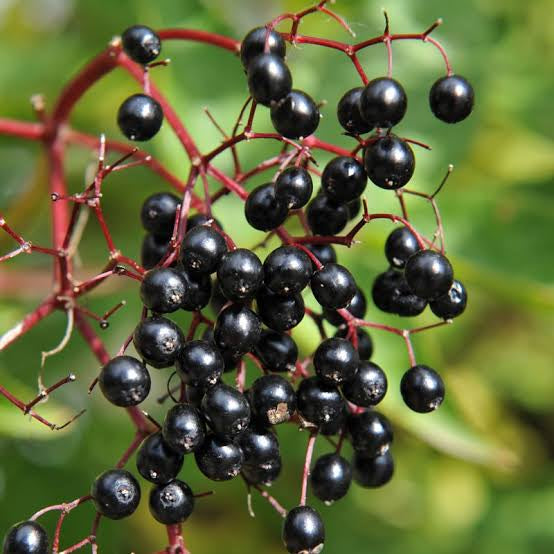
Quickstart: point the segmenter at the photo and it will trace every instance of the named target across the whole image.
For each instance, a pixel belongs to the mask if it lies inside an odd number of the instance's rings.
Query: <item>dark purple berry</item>
[[[260,339],[255,347],[254,351],[265,370],[276,372],[290,372],[294,371],[296,362],[298,357],[298,348],[294,340],[287,333],[270,330],[263,330],[261,334]]]
[[[205,437],[206,431],[204,421],[198,409],[189,404],[175,404],[167,413],[164,420],[162,431],[163,437],[165,441],[173,450],[182,454],[187,454],[196,450],[202,443]]]
[[[297,408],[302,417],[311,423],[319,427],[330,423],[340,417],[345,405],[344,401],[337,387],[326,383],[317,377],[309,377],[302,381],[297,391]]]
[[[298,248],[285,245],[273,250],[263,263],[264,281],[268,289],[277,294],[282,295],[292,295],[301,292],[308,284],[313,272],[312,263],[308,255]]]
[[[178,206],[181,202],[179,198],[173,194],[165,192],[156,193],[148,197],[144,202],[141,209],[141,221],[144,229],[159,238],[169,239],[173,231]]]
[[[471,85],[464,77],[457,75],[450,75],[438,79],[433,85],[430,91],[429,98],[430,107],[434,115],[439,119],[447,123],[456,123],[461,121],[468,117],[473,109],[474,99],[474,91]]]
[[[250,400],[253,414],[256,417],[256,421],[264,425],[276,425],[288,421],[294,414],[296,410],[296,395],[294,390],[289,382],[281,376],[272,374],[274,375],[265,375],[255,380],[250,389]]]
[[[357,340],[358,344],[357,348],[360,360],[369,360],[373,353],[373,342],[370,336],[364,328],[358,327],[356,330],[357,336]],[[335,334],[336,337],[347,338],[348,332],[348,327],[345,326],[337,331]]]
[[[467,300],[467,292],[463,284],[459,280],[454,280],[449,290],[446,294],[439,297],[429,303],[429,305],[432,311],[436,316],[446,320],[452,319],[462,314],[466,308]]]
[[[49,550],[49,542],[47,534],[40,524],[35,521],[25,521],[13,525],[7,532],[3,542],[3,546],[2,550],[3,554],[48,554]]]
[[[155,268],[149,271],[144,276],[140,288],[140,296],[144,305],[155,313],[168,313],[173,312],[180,308],[188,293],[185,281],[180,272],[171,268],[165,268]]]
[[[132,60],[140,64],[146,65],[156,59],[159,55],[161,51],[161,40],[157,33],[149,27],[142,25],[135,25],[126,29],[121,37],[123,50]]]
[[[108,362],[102,369],[98,378],[98,382],[104,396],[112,403],[117,406],[124,407],[134,406],[140,404],[148,395],[151,385],[151,381],[149,373],[146,367],[138,360],[129,356],[117,356]]]
[[[359,485],[365,488],[373,488],[380,487],[388,483],[392,478],[394,471],[394,461],[390,449],[384,453],[375,457],[369,457],[360,452],[355,451],[353,456],[352,463],[353,479]]]
[[[225,240],[219,232],[212,228],[204,225],[200,225],[193,228],[188,231],[185,236],[182,244],[181,255],[181,260],[185,269],[193,273],[198,273],[211,274],[216,270],[223,256],[227,251],[227,245]]]
[[[356,284],[352,275],[344,266],[330,262],[314,273],[311,279],[311,288],[316,300],[320,303],[322,307],[331,310],[336,310],[346,307],[351,302],[355,295],[357,289]]]
[[[412,150],[409,144],[405,141],[393,135],[378,138],[367,146],[364,153],[364,164],[367,174],[372,182],[381,188],[391,190],[395,190],[400,188],[407,184],[413,175],[415,167],[415,158]]]
[[[251,60],[247,68],[248,82],[250,93],[257,102],[268,107],[273,102],[277,101],[284,97],[291,92],[292,84],[292,76],[286,64],[279,55],[262,53]]]
[[[399,269],[403,269],[409,257],[421,249],[415,236],[408,228],[403,226],[392,231],[387,238],[385,245],[385,255],[391,266]]]
[[[239,445],[234,442],[229,442],[214,435],[209,434],[200,448],[195,453],[195,459],[199,470],[208,478],[215,481],[223,481],[232,479],[238,475],[241,470],[243,462],[243,454]]]
[[[360,110],[362,117],[369,125],[379,128],[389,128],[400,122],[406,113],[407,105],[407,98],[403,87],[395,79],[384,77],[374,79],[367,84],[360,97]]]
[[[346,383],[354,378],[358,369],[359,361],[359,356],[356,350],[350,341],[340,338],[329,338],[322,341],[315,351],[313,362],[316,373],[322,381],[337,385]]]
[[[204,340],[193,340],[184,344],[177,358],[176,367],[178,373],[184,383],[191,386],[205,388],[213,385],[217,383],[223,372],[224,368],[224,361],[222,356],[218,349],[212,344]]]
[[[300,294],[296,294],[289,296],[282,296],[275,294],[265,287],[262,287],[256,297],[257,308],[258,314],[264,324],[275,331],[285,331],[296,327],[302,320],[305,314],[305,307],[303,299]]]
[[[400,385],[400,390],[405,403],[411,409],[419,413],[428,413],[434,411],[440,406],[444,399],[445,389],[443,381],[439,374],[433,369],[422,364],[411,367],[403,376]]]
[[[244,354],[252,350],[258,341],[261,333],[261,323],[260,319],[252,310],[245,306],[238,304],[231,304],[220,312],[216,320],[214,331],[214,339],[217,346],[221,349],[237,355]]]
[[[283,541],[289,553],[294,554],[319,554],[323,548],[325,537],[325,531],[323,522],[317,511],[308,506],[299,506],[289,511],[284,522],[282,534]]]
[[[165,256],[169,247],[169,239],[161,238],[149,233],[144,236],[141,249],[141,264],[146,270],[151,269],[157,265]]]
[[[245,203],[245,217],[252,228],[262,231],[270,231],[283,224],[287,218],[288,210],[286,202],[276,197],[273,183],[268,183],[256,187],[249,195]]]
[[[136,461],[137,468],[140,474],[147,480],[156,484],[164,484],[169,482],[176,478],[182,467],[183,463],[183,454],[172,449],[165,441],[161,432],[156,432],[145,439],[138,451]]]
[[[358,135],[367,133],[372,129],[372,125],[364,120],[361,114],[360,106],[361,95],[365,87],[356,87],[346,92],[340,100],[337,107],[337,116],[340,124],[349,134]]]
[[[308,171],[302,167],[291,166],[287,168],[279,174],[275,183],[275,197],[285,203],[288,209],[299,209],[305,206],[310,199],[313,191],[313,184],[312,179]]]
[[[371,362],[365,361],[361,361],[356,374],[353,379],[343,385],[342,390],[345,398],[357,406],[368,407],[377,405],[385,396],[388,387],[386,375],[379,366]]]
[[[173,525],[182,523],[190,516],[194,509],[195,499],[191,489],[185,482],[178,480],[174,480],[169,483],[156,486],[152,488],[149,498],[149,506],[152,516],[159,522],[165,525]]]
[[[150,96],[143,94],[134,94],[125,100],[121,105],[118,111],[117,118],[118,125],[121,131],[129,140],[138,141],[147,141],[156,135],[162,126],[164,114],[162,108],[158,102]]]
[[[208,274],[204,274],[192,273],[183,269],[179,269],[178,271],[186,285],[187,293],[181,305],[181,309],[188,311],[198,311],[207,306],[211,298],[212,290],[211,280]]]
[[[419,297],[428,300],[433,300],[448,293],[453,283],[453,270],[451,265],[447,258],[438,252],[431,250],[420,250],[411,256],[406,263],[404,274],[407,283],[413,293]]]
[[[170,320],[163,317],[152,317],[142,320],[137,326],[133,335],[133,342],[136,349],[142,359],[155,368],[161,368],[168,367],[173,365],[184,342],[184,338],[182,333],[178,326]]]
[[[319,499],[327,503],[331,503],[344,497],[349,490],[352,479],[352,470],[349,462],[344,458],[338,454],[333,453],[321,456],[316,461],[310,473],[310,482],[314,495]]]
[[[274,55],[284,58],[286,53],[286,44],[284,40],[277,31],[267,29],[265,26],[253,28],[244,38],[241,43],[240,53],[241,61],[245,69],[247,69],[251,61],[259,55],[265,52],[266,42],[268,47],[267,52]]]
[[[324,194],[319,194],[313,198],[306,208],[306,214],[308,225],[313,233],[317,235],[337,235],[344,229],[348,221],[348,212],[347,207],[343,204],[336,205]]]
[[[331,160],[324,168],[321,179],[321,186],[327,197],[333,202],[337,204],[343,204],[351,201],[359,197],[363,192],[367,183],[367,175],[362,164],[358,162],[355,158],[347,156],[339,156]]]
[[[134,513],[140,503],[141,493],[139,484],[133,475],[129,472],[123,469],[108,470],[96,477],[91,488],[91,494],[94,505],[97,511],[104,516],[110,519],[118,520],[129,516]]]
[[[319,108],[311,97],[303,91],[297,90],[293,90],[271,106],[271,119],[274,127],[277,132],[286,138],[295,139],[304,138],[313,134],[316,130],[319,124],[320,116]]]
[[[380,455],[386,452],[393,440],[393,433],[392,428],[388,420],[382,414],[372,411],[367,411],[350,416],[348,423],[348,430],[350,435],[353,448],[358,451],[363,452],[366,456],[373,457]]]
[[[222,257],[217,270],[217,276],[220,289],[226,298],[234,302],[246,300],[253,297],[263,282],[264,274],[262,263],[255,253],[247,249],[240,248],[228,252]]]

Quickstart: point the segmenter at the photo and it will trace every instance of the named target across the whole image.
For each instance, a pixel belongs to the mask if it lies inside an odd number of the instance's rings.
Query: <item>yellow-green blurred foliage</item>
[[[381,408],[395,423],[396,478],[382,490],[364,490],[354,486],[346,499],[329,508],[313,500],[326,521],[328,553],[547,554],[554,552],[554,423],[553,318],[553,188],[554,6],[551,0],[470,0],[462,2],[391,0],[385,3],[394,32],[419,32],[440,16],[446,22],[434,34],[447,48],[455,70],[475,84],[476,106],[472,117],[458,126],[446,126],[431,116],[427,101],[428,89],[443,72],[441,58],[431,45],[412,42],[394,43],[394,72],[409,94],[409,110],[398,132],[431,144],[432,152],[417,149],[417,169],[411,187],[431,193],[451,162],[456,170],[439,198],[447,235],[448,254],[469,291],[469,310],[453,325],[413,339],[418,360],[442,371],[448,388],[447,401],[437,413],[424,416],[408,413],[398,394],[399,377],[409,364],[399,338],[374,331],[375,359],[389,375],[390,391]],[[251,27],[285,10],[298,10],[306,4],[300,1],[170,0],[0,0],[0,116],[32,119],[29,96],[42,91],[50,107],[63,84],[112,37],[132,23],[199,28],[240,37]],[[84,407],[89,411],[64,434],[53,433],[26,418],[0,397],[0,532],[45,505],[85,495],[95,475],[114,464],[133,436],[126,414],[105,402],[98,390],[89,398],[85,391],[99,366],[77,335],[66,350],[46,362],[45,379],[50,384],[72,369],[80,379],[59,391],[40,411],[59,422]],[[229,130],[247,91],[239,60],[210,46],[173,42],[163,47],[172,64],[151,73],[204,149],[221,140],[203,111],[204,106]],[[254,497],[255,521],[248,516],[244,487],[240,481],[211,486],[186,459],[182,475],[197,492],[213,488],[217,495],[201,500],[185,528],[187,543],[197,553],[281,553],[279,517],[258,497]],[[0,137],[0,207],[12,225],[28,238],[43,241],[48,234],[48,203],[44,161],[36,145]],[[288,49],[296,86],[327,102],[320,130],[323,137],[346,145],[333,112],[342,93],[359,82],[350,62],[337,52],[305,46]],[[137,211],[146,195],[166,186],[145,169],[137,168],[109,177],[104,196],[105,213],[120,249],[138,257],[141,233]],[[59,313],[0,355],[0,382],[26,400],[34,395],[41,351],[53,348],[63,334],[65,319]],[[34,254],[1,266],[0,332],[12,327],[50,288],[47,259]],[[73,113],[74,127],[120,139],[114,120],[118,105],[137,85],[117,71],[95,87]],[[102,521],[98,540],[106,552],[150,552],[165,544],[164,528],[153,521],[144,500],[138,513],[125,522]],[[103,334],[112,354],[132,329],[140,310],[134,285],[121,280],[86,299],[87,307],[101,313],[124,297],[129,302]],[[361,234],[362,244],[340,254],[368,295],[374,276],[385,268],[383,243],[391,224],[373,221]],[[285,470],[272,492],[289,507],[297,502],[306,436],[291,428],[280,430]],[[380,34],[383,26],[382,2],[340,0],[334,8],[348,19],[360,39]],[[226,197],[214,211],[240,245],[253,245],[262,235],[247,228],[239,202]],[[181,177],[187,175],[186,159],[167,125],[147,147]],[[82,273],[102,267],[106,254],[97,226],[91,222],[81,249]],[[70,515],[64,526],[62,548],[88,534],[93,510],[87,504]],[[90,155],[76,148],[66,160],[71,190],[81,189]],[[349,41],[349,36],[326,16],[315,15],[303,27],[305,32]],[[386,72],[386,53],[380,44],[363,53],[362,61],[370,78]],[[421,230],[432,232],[432,212],[424,201],[409,199],[409,213]],[[369,184],[366,192],[371,211],[398,209],[391,195]],[[153,370],[156,387],[146,408],[161,420],[164,411],[153,400],[162,389],[169,372]],[[304,353],[317,343],[314,328],[305,321],[295,335]],[[242,148],[246,165],[270,154],[269,145],[250,144]],[[404,325],[370,307],[367,318]],[[267,111],[260,111],[256,125],[269,128]],[[0,236],[2,253],[14,246],[6,236]],[[434,321],[427,312],[417,323]],[[329,449],[325,441],[319,441],[318,452]],[[27,277],[34,277],[43,287],[32,285]],[[44,520],[52,531],[53,516]],[[186,314],[177,318],[185,326]]]

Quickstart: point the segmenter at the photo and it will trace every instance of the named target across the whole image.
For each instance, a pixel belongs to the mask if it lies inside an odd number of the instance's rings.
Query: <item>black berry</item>
[[[305,307],[303,299],[300,294],[296,294],[289,296],[281,296],[272,292],[266,287],[262,287],[256,297],[258,315],[266,326],[276,331],[285,331],[296,327],[302,320],[305,314]]]
[[[392,231],[387,238],[385,245],[385,254],[387,259],[391,266],[400,269],[404,267],[409,257],[421,249],[415,236],[408,228],[403,226]]]
[[[428,413],[434,411],[440,406],[444,399],[445,391],[443,380],[437,372],[428,366],[422,365],[416,365],[409,369],[403,376],[400,385],[400,390],[405,403],[411,409],[419,413]]]
[[[329,338],[320,343],[315,352],[313,362],[316,373],[322,381],[337,385],[348,382],[353,379],[358,369],[359,361],[359,356],[356,350],[350,341],[340,338]]]
[[[389,128],[400,122],[406,113],[407,105],[407,98],[404,89],[397,81],[391,78],[381,77],[373,80],[368,83],[361,94],[360,101],[360,109],[363,119],[369,124],[374,127],[383,128]]]
[[[186,234],[182,243],[181,260],[185,269],[194,273],[212,274],[216,270],[221,259],[228,249],[225,240],[221,234],[214,229],[204,225],[200,225],[189,230]]]
[[[291,91],[292,85],[292,76],[286,64],[280,56],[273,54],[268,54],[262,53],[250,61],[247,71],[249,89],[252,96],[257,102],[268,107],[273,102],[277,101],[284,97]]]
[[[200,448],[195,453],[195,459],[199,470],[208,478],[215,481],[223,481],[232,479],[238,475],[241,470],[243,462],[243,454],[239,445],[234,442],[230,442],[219,438],[212,434],[209,434]]]
[[[439,119],[447,123],[456,123],[461,121],[468,117],[473,108],[474,100],[474,91],[471,85],[464,77],[457,75],[450,75],[438,79],[433,85],[430,91],[429,98],[430,107],[434,115]]]
[[[188,293],[186,285],[186,281],[182,277],[181,273],[171,268],[156,268],[149,271],[144,275],[140,288],[140,296],[144,305],[155,313],[168,313],[173,312],[180,308]]]
[[[163,437],[165,441],[173,450],[182,454],[193,452],[201,445],[205,437],[206,431],[203,419],[199,411],[193,406],[189,404],[175,404],[167,413],[164,420],[162,431]]]
[[[147,437],[142,444],[138,451],[136,461],[137,468],[140,474],[147,480],[156,484],[164,484],[169,482],[177,476],[183,464],[183,454],[174,450],[166,443],[161,432],[157,432]]]
[[[98,379],[99,385],[104,395],[109,401],[117,406],[124,407],[134,406],[140,404],[148,395],[151,385],[151,381],[149,373],[146,367],[138,360],[129,356],[117,356],[108,362],[102,369]]]
[[[275,55],[284,58],[286,53],[286,43],[279,33],[274,30],[268,30],[265,26],[252,29],[244,38],[241,44],[240,52],[241,62],[246,69],[252,60],[259,55],[265,52],[266,42],[268,48],[267,52]]]
[[[47,554],[49,551],[49,545],[48,536],[40,524],[35,521],[25,521],[13,525],[8,531],[4,539],[2,550],[3,554]]]
[[[294,371],[296,362],[298,357],[298,348],[294,340],[288,334],[271,330],[263,330],[261,334],[260,339],[255,347],[254,352],[261,362],[264,369],[275,372],[289,372]]]
[[[337,258],[335,250],[332,245],[328,244],[308,244],[306,246],[319,261],[320,261],[323,266],[329,263],[337,263]],[[314,268],[315,270],[315,263]]]
[[[244,248],[241,248],[228,252],[222,257],[217,270],[218,283],[221,291],[227,299],[235,302],[246,300],[253,297],[263,282],[264,276],[263,266],[257,255],[253,252]]]
[[[347,156],[339,156],[331,160],[325,167],[321,179],[322,188],[331,201],[339,204],[346,203],[355,199],[363,193],[367,183],[367,175],[362,165],[355,158]]]
[[[406,281],[412,292],[421,298],[428,300],[435,299],[448,293],[453,282],[453,270],[451,265],[447,258],[438,252],[431,250],[420,250],[410,257],[406,263],[404,273]]]
[[[259,186],[252,190],[245,203],[245,216],[249,224],[255,229],[262,231],[270,231],[283,224],[287,217],[288,213],[287,203],[276,197],[275,189],[272,183],[268,183]]]
[[[137,326],[133,335],[133,342],[136,349],[140,356],[149,364],[156,368],[161,368],[168,367],[174,364],[178,354],[184,342],[184,338],[181,331],[177,325],[170,320],[163,317],[152,317],[142,320]]]
[[[221,311],[217,317],[214,329],[214,340],[219,348],[235,354],[243,354],[253,349],[259,339],[261,331],[261,323],[260,319],[252,310],[245,306],[238,304],[232,304]]]
[[[144,236],[141,248],[141,265],[146,269],[150,269],[154,267],[163,259],[167,252],[169,245],[169,239],[161,238],[149,233]]]
[[[289,382],[281,376],[272,374],[274,375],[265,375],[255,380],[250,389],[250,400],[253,413],[257,421],[264,425],[276,425],[288,421],[294,414],[296,410],[296,395],[294,390]]]
[[[292,139],[296,139],[308,137],[314,133],[319,125],[320,117],[319,109],[314,101],[309,95],[302,91],[298,90],[293,90],[271,106],[271,120],[276,131],[283,136]]]
[[[194,340],[186,343],[182,348],[178,356],[176,363],[176,368],[179,375],[184,383],[197,387],[208,387],[214,385],[218,381],[224,370],[224,361],[222,356],[218,349],[212,344],[204,340]]]
[[[329,263],[324,266],[313,274],[311,281],[311,288],[316,300],[320,303],[323,308],[334,310],[346,307],[351,301],[356,293],[357,288],[353,277],[349,271],[343,266],[339,264]]]
[[[282,295],[292,295],[300,292],[308,285],[313,271],[312,267],[312,263],[308,255],[298,248],[291,246],[281,246],[270,253],[263,265],[265,285],[273,292]]]
[[[126,29],[122,35],[122,46],[125,53],[134,61],[140,64],[148,64],[158,57],[161,51],[161,40],[157,33],[147,26],[139,25],[135,25]]]
[[[187,292],[180,307],[187,311],[198,311],[207,306],[210,300],[212,292],[211,280],[209,276],[210,275],[194,273],[180,268],[179,272],[185,284]]]
[[[317,377],[309,377],[302,381],[297,391],[297,406],[298,410],[304,419],[317,426],[321,426],[327,424],[340,417],[345,404],[343,399],[337,387],[326,383]]]
[[[376,306],[383,311],[406,317],[416,316],[422,313],[427,305],[427,301],[413,293],[407,283],[402,272],[390,269],[386,272],[381,274],[375,279],[372,290],[372,297]]]
[[[279,475],[282,466],[278,440],[275,434],[270,430],[265,429],[257,427],[251,427],[241,434],[237,440],[244,454],[244,462],[242,468],[242,474],[247,481],[252,484],[263,484],[268,485],[275,481]]]
[[[165,192],[160,193],[156,193],[148,197],[144,202],[142,206],[140,215],[142,224],[145,230],[155,235],[159,238],[164,238],[169,239],[172,234],[176,216],[177,208],[180,203],[180,199],[173,194]]]
[[[353,478],[356,483],[365,488],[373,488],[380,487],[388,483],[392,478],[394,471],[394,461],[389,449],[386,452],[378,456],[372,457],[368,456],[363,453],[355,451],[352,460],[352,466]]]
[[[358,344],[357,348],[360,360],[369,360],[373,353],[373,342],[370,336],[364,328],[358,327],[356,330],[357,336],[357,340]],[[335,334],[335,337],[346,338],[348,334],[348,327],[345,327],[338,330]]]
[[[310,199],[313,191],[313,181],[308,171],[302,167],[291,166],[287,168],[279,174],[275,183],[275,194],[276,198],[285,203],[288,209],[299,209],[305,206]]]
[[[352,479],[352,470],[349,462],[344,458],[338,454],[325,454],[318,458],[311,471],[310,478],[311,487],[315,496],[324,502],[329,503],[340,499],[346,495],[349,489]]]
[[[178,480],[174,480],[169,483],[153,487],[150,493],[149,500],[149,506],[152,516],[159,522],[165,525],[172,525],[184,522],[191,514],[194,508],[195,500],[191,489],[185,482]]]
[[[317,511],[308,506],[298,506],[288,512],[284,522],[282,535],[283,541],[289,553],[296,554],[319,554],[323,548],[325,537],[325,531],[323,522]]]
[[[357,372],[353,379],[343,385],[342,390],[345,398],[357,406],[368,407],[377,405],[385,396],[388,387],[386,375],[379,366],[371,362],[365,361],[360,361]]]
[[[337,235],[344,229],[348,221],[348,208],[343,204],[336,205],[324,194],[319,194],[313,198],[307,207],[306,214],[308,225],[314,234],[323,235]]]
[[[346,92],[339,101],[337,108],[337,116],[340,124],[348,133],[356,135],[364,134],[368,132],[372,129],[372,125],[364,120],[361,114],[360,106],[361,95],[365,87],[356,87]]]
[[[446,294],[439,297],[429,303],[429,305],[432,311],[436,316],[446,320],[455,318],[462,314],[466,308],[467,300],[467,292],[463,284],[459,280],[454,280],[450,288]]]
[[[366,313],[367,307],[367,301],[363,292],[358,286],[356,292],[356,293],[345,309],[355,318],[363,319]],[[324,310],[323,315],[332,325],[338,326],[344,324],[345,322],[344,318],[337,312],[332,310]]]
[[[412,150],[409,144],[405,141],[393,135],[378,138],[366,147],[364,155],[364,164],[367,174],[372,182],[381,188],[394,190],[402,187],[408,183],[414,173],[415,165],[415,158]]]
[[[162,126],[163,118],[163,110],[159,103],[153,98],[144,94],[134,94],[125,100],[121,105],[118,111],[117,119],[118,125],[121,131],[129,140],[138,141],[147,141],[156,135]]]
[[[108,470],[98,476],[94,481],[91,488],[91,494],[96,510],[104,516],[110,519],[118,520],[129,516],[134,513],[139,504],[141,496],[141,492],[139,484],[133,475],[129,472],[123,469]]]
[[[387,451],[393,439],[393,433],[391,425],[383,415],[377,412],[371,411],[367,411],[350,416],[348,423],[348,428],[353,448],[358,451],[362,452],[368,456],[377,456],[382,454]]]

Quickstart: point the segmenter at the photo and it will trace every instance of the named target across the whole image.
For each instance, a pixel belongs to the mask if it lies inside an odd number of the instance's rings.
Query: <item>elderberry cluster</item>
[[[182,524],[194,511],[195,497],[189,485],[180,478],[185,457],[193,458],[199,470],[211,481],[226,481],[241,475],[249,487],[260,488],[278,480],[283,464],[276,427],[291,421],[317,435],[338,437],[337,449],[316,459],[310,472],[311,493],[328,504],[345,497],[353,480],[363,487],[379,487],[389,482],[395,469],[390,449],[394,432],[386,417],[373,409],[387,395],[387,374],[371,360],[374,342],[362,326],[368,304],[364,292],[348,269],[339,263],[332,242],[358,213],[368,179],[382,189],[399,189],[408,183],[415,169],[415,158],[409,143],[390,131],[407,113],[407,96],[401,84],[389,77],[379,77],[346,92],[337,105],[338,121],[350,136],[375,132],[363,141],[363,157],[335,156],[322,170],[320,190],[313,195],[313,182],[305,159],[280,169],[274,180],[251,190],[243,212],[250,227],[262,231],[275,231],[286,221],[291,210],[304,210],[313,241],[279,245],[262,261],[253,249],[237,247],[212,215],[201,213],[182,218],[180,197],[162,191],[145,199],[140,216],[146,233],[142,245],[142,265],[146,270],[139,289],[145,310],[131,337],[138,356],[118,355],[104,365],[97,380],[105,399],[118,407],[138,406],[147,399],[151,388],[150,369],[174,368],[181,382],[180,395],[166,413],[160,429],[145,438],[136,455],[136,470],[151,485],[148,501],[152,516],[163,525]],[[393,231],[386,240],[385,253],[390,268],[375,279],[371,299],[380,310],[402,316],[417,316],[428,306],[441,319],[449,320],[464,312],[467,295],[446,256],[405,225]],[[285,62],[286,44],[279,32],[261,26],[246,34],[239,52],[252,98],[259,104],[269,107],[276,132],[288,139],[307,137],[316,131],[321,114],[309,94],[292,89],[292,76]],[[110,520],[131,516],[141,501],[141,486],[130,471],[113,467],[94,479],[90,493],[97,511]],[[303,503],[287,512],[281,536],[290,553],[320,553],[325,539],[324,523],[316,510]],[[122,103],[116,120],[127,138],[139,141],[151,139],[162,126],[163,110],[153,97],[137,93]],[[465,78],[450,74],[434,83],[429,96],[432,113],[447,123],[459,122],[470,114],[474,93]],[[434,411],[444,399],[444,385],[437,371],[424,365],[414,365],[403,376],[399,388],[406,404],[418,413]],[[291,332],[306,315],[304,296],[309,290],[322,310],[315,318],[337,328],[332,338],[323,337],[312,356],[313,373],[300,363],[298,347]],[[3,553],[42,553],[48,550],[48,537],[38,522],[28,521],[13,526],[5,539]],[[141,65],[151,63],[161,52],[161,41],[153,30],[137,25],[124,32],[121,45],[129,57]],[[183,310],[193,313],[194,321],[206,327],[200,339],[180,328],[168,315]],[[245,388],[243,378],[247,358],[263,372]],[[186,232],[176,250],[173,245],[180,220],[186,221]],[[229,385],[224,374],[238,371],[236,386]],[[344,457],[343,441],[350,442],[354,454]],[[210,305],[216,316],[213,322],[203,313]]]

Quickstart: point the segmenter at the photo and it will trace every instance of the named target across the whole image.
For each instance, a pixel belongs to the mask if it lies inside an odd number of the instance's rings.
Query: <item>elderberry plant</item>
[[[435,198],[451,171],[431,196],[406,187],[414,174],[416,157],[411,146],[429,147],[392,131],[408,112],[409,93],[392,75],[392,44],[399,40],[416,40],[437,48],[447,72],[429,88],[430,112],[446,123],[458,123],[472,112],[474,92],[467,79],[454,73],[443,47],[431,35],[440,20],[421,33],[391,34],[388,19],[383,34],[352,45],[299,34],[299,24],[308,14],[325,13],[349,31],[349,26],[322,1],[300,12],[284,14],[249,32],[242,41],[202,31],[179,29],[155,31],[141,24],[127,29],[67,84],[50,113],[38,109],[39,124],[0,119],[0,134],[41,142],[48,154],[53,240],[49,247],[29,243],[1,217],[0,225],[19,245],[0,259],[2,263],[23,253],[41,253],[52,258],[56,288],[30,315],[0,338],[0,349],[6,348],[57,309],[68,317],[68,335],[54,354],[63,348],[75,326],[102,366],[89,389],[129,413],[136,434],[118,462],[107,460],[78,499],[45,507],[8,530],[3,543],[3,554],[60,552],[63,521],[71,511],[90,501],[97,512],[88,535],[62,552],[73,552],[89,544],[97,552],[96,532],[102,518],[121,519],[132,515],[141,502],[148,502],[152,517],[167,527],[168,553],[186,553],[182,524],[193,514],[197,497],[187,483],[183,463],[187,454],[209,481],[243,478],[247,491],[261,494],[283,519],[282,540],[288,553],[319,554],[325,543],[324,517],[307,504],[308,490],[327,504],[345,497],[353,481],[364,488],[384,486],[393,476],[393,429],[386,417],[374,409],[392,387],[398,388],[408,408],[420,413],[435,411],[443,402],[445,390],[439,371],[416,361],[411,337],[450,322],[466,309],[467,293],[446,256],[443,226]],[[232,130],[217,147],[203,153],[165,97],[151,81],[150,74],[168,40],[198,40],[240,57],[236,79],[245,79],[249,92]],[[143,90],[129,95],[113,116],[128,141],[149,141],[165,123],[175,132],[191,165],[184,182],[148,153],[124,141],[97,138],[70,128],[67,121],[80,98],[97,80],[116,68],[128,72]],[[310,44],[342,51],[352,63],[362,83],[335,100],[337,129],[353,139],[349,150],[316,137],[322,109],[332,117],[332,106],[323,107],[305,91],[296,89],[286,53],[288,44]],[[175,190],[156,192],[144,200],[139,217],[145,232],[139,262],[123,254],[116,246],[103,212],[104,182],[111,173],[144,164]],[[384,244],[383,271],[374,281],[370,297],[379,310],[405,317],[418,316],[428,307],[440,321],[424,327],[398,328],[365,319],[368,301],[358,278],[339,262],[341,248],[352,247],[376,218],[398,223]],[[139,321],[116,353],[108,352],[90,322],[97,321],[103,330],[122,303],[100,316],[84,307],[82,297],[117,275],[136,282],[143,308]],[[297,425],[308,437],[298,504],[287,509],[267,491],[286,463],[280,451],[277,425]],[[99,223],[109,254],[108,263],[96,274],[78,282],[73,275],[74,259],[82,229],[79,218],[88,209]],[[258,254],[261,245],[238,245],[216,217],[217,200],[232,193],[245,203],[239,223],[266,233],[261,244],[280,241],[263,260]],[[367,329],[395,333],[407,348],[408,364],[400,383],[388,383],[386,370],[372,362],[373,340]],[[82,192],[69,194],[64,177],[64,148],[73,143],[99,152],[96,176]],[[62,428],[39,414],[38,402],[76,378],[73,374],[41,391],[35,399],[25,403],[0,385],[0,393],[23,413],[52,429]],[[409,196],[423,197],[433,208],[437,230],[430,239],[417,230],[408,216],[405,199]],[[370,79],[357,56],[364,48],[383,43],[388,55],[388,73]],[[242,166],[238,148],[259,140],[274,142],[276,154],[248,169]],[[313,353],[298,351],[294,330],[306,315],[314,322],[321,341]],[[140,408],[149,406],[152,381],[166,381],[168,392],[159,402],[170,404],[161,424]],[[399,200],[399,213],[370,213],[365,195],[392,194]],[[50,510],[61,513],[55,531],[50,537],[37,520]],[[170,314],[183,310],[191,313],[189,328],[179,327]],[[311,462],[316,439],[329,443],[329,452]],[[231,153],[233,170],[226,174],[215,162],[225,153]],[[255,132],[256,119],[269,118],[276,132]],[[300,237],[291,234],[289,222],[297,219],[305,232]],[[267,183],[247,189],[250,179],[267,174]],[[307,309],[304,299],[311,293],[321,309]],[[317,162],[320,152],[335,156],[322,168]],[[106,155],[118,153],[120,158],[108,165]],[[283,21],[292,24],[285,32],[276,29]],[[326,324],[337,330],[328,338]],[[344,452],[347,441],[354,454]],[[128,354],[132,342],[137,355]],[[143,494],[145,480],[152,484]],[[368,180],[378,188],[367,189]]]

